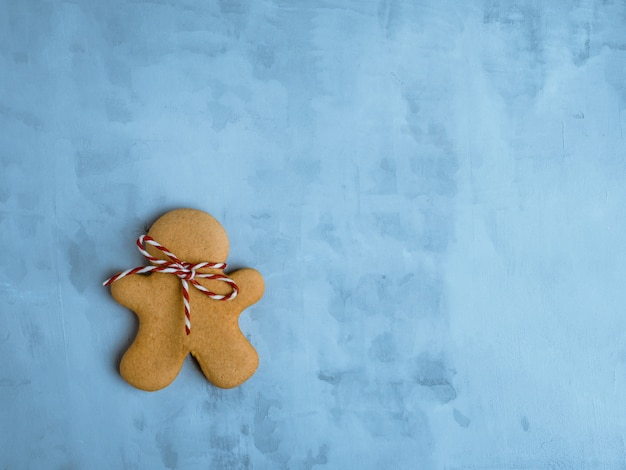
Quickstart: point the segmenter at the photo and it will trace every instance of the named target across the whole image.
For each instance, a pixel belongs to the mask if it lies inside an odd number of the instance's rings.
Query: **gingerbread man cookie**
[[[164,388],[176,378],[189,352],[197,360],[203,373],[210,382],[221,388],[236,387],[248,379],[257,369],[259,356],[239,328],[238,319],[244,309],[258,301],[263,296],[264,282],[259,272],[251,268],[240,269],[226,276],[223,271],[229,247],[226,232],[216,219],[204,212],[192,209],[179,209],[167,213],[157,220],[146,235],[142,235],[137,242],[139,249],[151,264],[122,272],[105,281],[104,285],[111,285],[111,294],[117,302],[133,311],[139,319],[139,328],[135,339],[121,360],[120,373],[127,382],[139,389],[153,391]]]

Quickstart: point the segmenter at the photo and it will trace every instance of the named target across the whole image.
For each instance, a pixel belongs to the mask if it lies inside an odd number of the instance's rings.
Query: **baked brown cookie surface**
[[[139,237],[138,245],[145,245],[145,254],[153,265],[143,270],[136,268],[115,276],[107,281],[115,300],[135,313],[139,320],[138,333],[120,362],[120,373],[127,382],[139,389],[153,391],[164,388],[175,379],[189,353],[197,360],[206,378],[213,384],[222,388],[236,387],[248,379],[258,367],[258,355],[239,328],[238,319],[243,310],[260,299],[264,291],[264,281],[259,272],[248,267],[225,275],[223,271],[229,248],[226,232],[217,220],[207,213],[193,209],[178,209],[167,213],[156,221],[146,236]]]

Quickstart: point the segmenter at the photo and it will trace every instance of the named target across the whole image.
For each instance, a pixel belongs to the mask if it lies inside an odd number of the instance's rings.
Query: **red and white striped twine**
[[[106,280],[102,286],[108,286],[120,279],[129,275],[153,272],[170,274],[174,274],[181,279],[185,318],[185,329],[188,336],[191,327],[190,318],[189,289],[189,282],[201,292],[214,300],[223,301],[232,300],[237,296],[239,289],[236,283],[226,275],[196,272],[200,269],[218,269],[223,270],[228,266],[224,263],[218,263],[202,262],[195,264],[188,263],[180,260],[171,252],[148,235],[141,235],[137,240],[136,244],[141,254],[150,261],[152,265],[136,267],[119,273]],[[197,282],[196,278],[202,278],[212,280],[218,280],[230,284],[232,290],[229,294],[225,295],[213,293]],[[166,255],[169,260],[162,259],[154,257],[144,249],[144,244],[152,245]]]

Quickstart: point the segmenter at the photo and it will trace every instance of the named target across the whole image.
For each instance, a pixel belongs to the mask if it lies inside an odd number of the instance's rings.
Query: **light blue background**
[[[68,2],[1,0],[0,9],[0,447],[1,469],[198,468],[241,469],[570,469],[626,468],[626,4],[622,1],[228,1],[172,0]],[[118,361],[137,329],[134,315],[114,302],[101,282],[113,272],[143,263],[133,242],[159,215],[175,207],[193,207],[213,213],[231,236],[231,266],[254,266],[266,276],[266,297],[242,315],[240,325],[261,356],[260,369],[244,386],[226,392],[208,384],[190,359],[172,386],[152,394],[128,386],[117,373]]]

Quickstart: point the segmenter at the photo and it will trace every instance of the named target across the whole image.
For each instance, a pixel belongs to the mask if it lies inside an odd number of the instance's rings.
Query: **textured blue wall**
[[[4,469],[168,468],[281,469],[417,469],[624,468],[626,464],[626,142],[626,4],[622,1],[239,1],[166,0],[69,2],[0,0],[0,467]],[[266,277],[266,296],[241,317],[241,327],[261,354],[261,367],[251,381],[228,392],[210,386],[190,359],[173,385],[155,394],[136,391],[121,379],[116,368],[136,329],[135,315],[116,304],[100,283],[108,274],[142,263],[133,240],[163,211],[188,206],[206,210],[222,221],[231,238],[231,265],[257,267]]]

